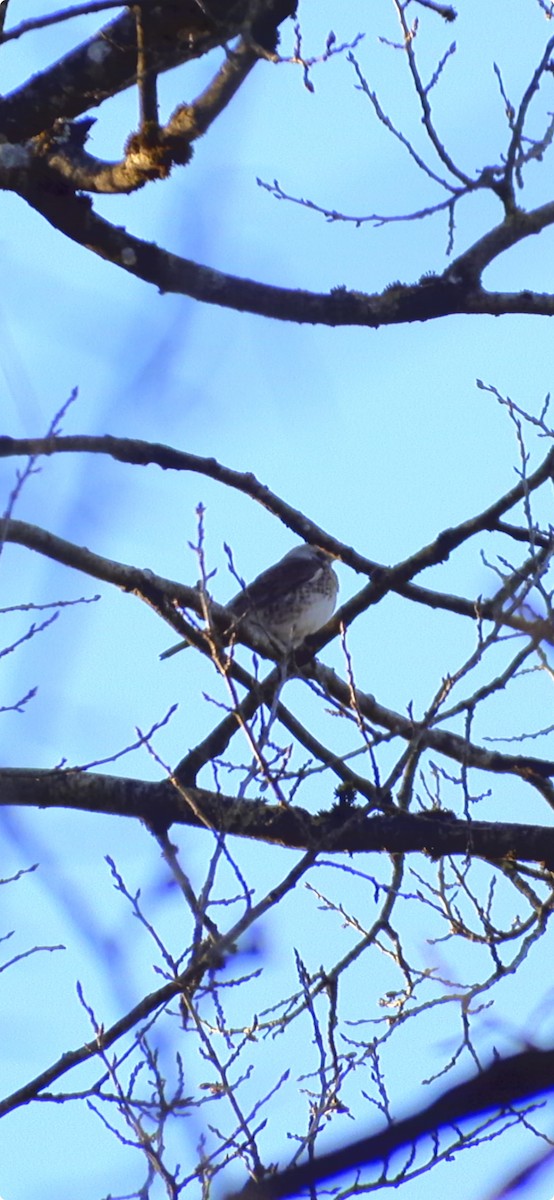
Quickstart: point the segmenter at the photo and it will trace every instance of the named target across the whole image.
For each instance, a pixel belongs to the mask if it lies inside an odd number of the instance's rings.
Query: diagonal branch
[[[528,479],[521,481],[486,509],[452,529],[440,532],[431,544],[392,568],[386,567],[344,545],[257,480],[252,473],[233,470],[215,460],[180,451],[168,446],[132,439],[75,435],[74,436],[18,439],[0,436],[0,457],[79,452],[108,454],[117,461],[141,465],[155,464],[166,470],[184,470],[204,475],[249,496],[262,505],[302,539],[326,549],[355,571],[372,577],[370,582],[339,610],[325,628],[325,633],[310,638],[310,646],[318,649],[361,613],[392,591],[423,604],[468,617],[498,621],[523,633],[550,641],[552,636],[548,623],[540,631],[536,621],[532,622],[518,614],[501,612],[497,599],[475,600],[438,593],[413,583],[413,577],[425,569],[443,561],[460,545],[480,532],[497,530],[502,524],[500,518],[524,497],[542,485],[554,472],[554,450],[550,451],[537,469]],[[18,522],[4,526],[4,539],[25,544],[66,564],[140,595],[165,617],[171,615],[160,599],[171,599],[203,616],[198,591],[92,554],[37,527]],[[511,525],[505,531],[513,532]]]
[[[486,292],[480,282],[482,270],[506,250],[554,223],[553,201],[527,214],[518,209],[461,255],[440,275],[427,275],[414,285],[394,284],[381,294],[367,294],[338,285],[326,294],[280,287],[224,273],[174,254],[131,235],[126,229],[114,226],[94,212],[89,201],[78,196],[59,194],[53,185],[45,188],[43,178],[35,183],[27,163],[23,164],[20,157],[0,153],[0,186],[17,192],[65,236],[133,275],[155,286],[162,292],[187,295],[199,301],[275,319],[313,325],[377,327],[430,320],[449,315],[513,312],[554,315],[554,295],[526,290],[513,294]]]
[[[466,1081],[448,1090],[436,1100],[413,1115],[388,1125],[377,1134],[354,1141],[324,1155],[310,1157],[309,1161],[278,1174],[270,1175],[262,1182],[249,1182],[240,1193],[241,1200],[273,1200],[313,1189],[316,1183],[330,1179],[345,1171],[376,1162],[386,1162],[395,1151],[401,1148],[411,1150],[419,1139],[429,1133],[436,1139],[438,1130],[450,1125],[454,1127],[480,1113],[497,1111],[504,1113],[518,1103],[554,1089],[554,1049],[542,1050],[533,1047],[503,1059],[494,1059],[489,1067]],[[238,1200],[238,1192],[227,1200]]]
[[[69,769],[0,768],[0,806],[33,807],[68,810],[117,816],[142,821],[155,830],[180,825],[245,838],[289,849],[337,854],[398,853],[425,853],[437,858],[448,855],[476,856],[490,861],[513,860],[541,863],[548,871],[554,870],[554,828],[541,825],[461,820],[446,812],[411,813],[389,807],[386,813],[368,813],[366,806],[343,810],[335,805],[316,815],[296,805],[269,804],[260,799],[247,800],[198,787],[189,787],[166,780],[157,782]],[[554,764],[527,758],[528,765],[554,775]],[[507,770],[517,761],[513,756],[495,755],[496,766]],[[479,753],[480,747],[468,746],[469,754]]]
[[[137,77],[137,48],[136,23],[132,13],[126,13],[108,24],[94,36],[18,89],[0,100],[0,137],[14,143],[24,141],[51,127],[57,118],[73,119],[134,84]],[[248,28],[251,7],[248,0],[210,0],[209,6],[194,0],[182,0],[177,4],[162,1],[152,6],[149,12],[149,52],[153,66],[158,74],[202,56],[217,46],[222,46]],[[275,29],[296,10],[294,0],[262,0],[261,8],[267,27]]]
[[[554,809],[554,787],[549,779],[554,775],[554,762],[525,755],[507,755],[471,743],[465,738],[451,731],[437,728],[407,718],[379,704],[374,697],[357,689],[353,693],[350,684],[340,678],[337,673],[319,662],[306,665],[306,675],[315,677],[328,694],[350,710],[356,704],[356,710],[365,718],[409,742],[417,741],[418,748],[432,749],[459,763],[465,768],[472,767],[488,772],[513,775],[531,783]]]
[[[25,175],[47,189],[64,193],[83,191],[99,194],[127,194],[142,187],[149,181],[167,178],[173,165],[186,165],[192,157],[192,143],[206,132],[234,96],[259,59],[259,53],[248,40],[241,39],[235,48],[227,50],[225,59],[208,86],[192,103],[179,106],[165,126],[159,127],[155,83],[156,75],[142,65],[139,74],[141,105],[141,128],[127,140],[124,158],[118,161],[106,161],[90,154],[85,147],[91,120],[71,121],[59,117],[51,130],[23,146],[8,146],[3,150],[0,162],[17,162],[17,172],[22,179]],[[146,55],[146,35],[142,29],[144,47],[140,56],[141,64]]]
[[[0,1101],[0,1117],[35,1098],[47,1087],[77,1065],[90,1060],[101,1054],[144,1019],[161,1008],[176,996],[184,993],[186,997],[191,998],[207,972],[222,964],[227,956],[236,950],[236,944],[245,931],[249,928],[284,895],[291,891],[313,863],[314,853],[307,853],[292,869],[289,873],[256,904],[249,907],[229,932],[219,936],[215,942],[204,941],[194,954],[192,961],[185,971],[156,991],[146,996],[122,1018],[106,1029],[99,1032],[95,1041],[86,1043],[77,1049],[64,1053],[57,1062],[15,1092]]]

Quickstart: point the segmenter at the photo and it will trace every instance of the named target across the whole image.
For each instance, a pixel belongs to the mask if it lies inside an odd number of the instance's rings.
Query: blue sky
[[[16,197],[2,194],[3,285],[0,300],[0,407],[3,432],[18,436],[42,434],[75,385],[80,393],[64,422],[64,432],[107,433],[162,441],[249,471],[332,533],[378,561],[394,563],[420,547],[442,529],[478,511],[513,484],[518,460],[513,428],[495,401],[474,384],[479,377],[535,412],[552,386],[552,334],[546,318],[451,318],[434,323],[378,330],[298,328],[165,296],[66,241]],[[356,229],[273,199],[255,181],[276,179],[287,192],[348,213],[404,212],[438,198],[378,123],[344,56],[313,71],[313,95],[294,66],[260,64],[232,105],[200,143],[188,168],[130,198],[101,198],[97,211],[131,231],[219,269],[271,282],[326,291],[340,283],[369,292],[445,267],[445,219]],[[5,929],[17,928],[17,945],[66,943],[67,950],[28,960],[10,972],[4,1025],[11,1030],[5,1091],[89,1036],[74,990],[76,977],[107,1023],[154,985],[148,944],[112,888],[103,855],[112,854],[132,887],[140,886],[170,938],[179,915],[165,889],[156,850],[138,826],[59,812],[6,814],[2,875],[39,860],[40,871],[3,891]],[[3,705],[40,683],[26,714],[4,714],[4,762],[15,765],[82,763],[115,753],[179,702],[179,711],[155,744],[171,764],[208,729],[214,712],[197,699],[214,681],[203,665],[177,658],[160,665],[158,656],[173,634],[135,600],[60,569],[23,549],[7,547],[0,562],[2,605],[102,594],[101,602],[65,611],[51,629],[5,661]],[[15,514],[106,555],[193,583],[198,572],[187,542],[195,537],[195,506],[205,504],[209,565],[218,569],[213,591],[222,602],[236,589],[226,574],[223,541],[231,543],[241,574],[250,579],[295,542],[261,507],[202,478],[122,466],[105,459],[63,457],[46,462],[25,488]],[[426,76],[454,37],[459,47],[434,95],[439,128],[449,148],[469,171],[495,161],[506,143],[503,108],[491,64],[499,62],[508,92],[517,102],[551,31],[537,3],[526,0],[465,0],[455,27],[421,11],[418,47]],[[4,1200],[24,1200],[37,1186],[36,1145],[42,1200],[78,1189],[82,1200],[131,1189],[128,1157],[93,1119],[43,1105],[13,1114],[0,1129],[0,1192]],[[352,630],[351,646],[360,684],[394,709],[424,711],[443,676],[468,653],[474,635],[436,614],[417,613],[393,597]],[[398,38],[392,5],[383,0],[370,11],[373,27],[356,51],[360,64],[391,117],[423,147],[421,126],[400,54],[377,37]],[[537,1144],[512,1132],[499,1147],[485,1147],[405,1188],[406,1200],[438,1197],[445,1186],[475,1200]],[[535,1028],[548,985],[532,956],[527,975],[502,985],[497,1009],[481,1021],[481,1042],[514,1048]],[[417,1101],[416,1079],[454,1047],[459,1027],[422,1017],[417,1048],[408,1024],[389,1056],[401,1113]],[[495,263],[485,281],[492,287],[549,289],[553,234],[549,231]],[[369,25],[366,3],[305,2],[302,15],[306,51],[320,54],[330,27],[343,42]],[[71,28],[60,27],[5,47],[5,92],[70,43]],[[116,158],[136,118],[136,97],[129,93],[98,111],[89,149]],[[518,710],[498,710],[499,729],[550,724],[552,703],[546,679],[521,688]],[[161,85],[162,117],[204,87],[220,55],[173,72]],[[440,586],[478,596],[491,578],[473,549],[446,566]],[[456,252],[501,218],[500,206],[483,196],[459,207]],[[317,966],[327,950],[329,926],[318,922],[316,905],[306,902],[288,917]],[[262,889],[292,856],[272,851],[267,858],[243,843],[236,854]],[[290,928],[269,923],[270,982],[290,973]],[[552,170],[549,158],[530,167],[523,202],[529,206],[550,198]],[[518,790],[499,783],[486,815],[518,820]],[[206,856],[205,838],[179,834],[191,876],[199,879]],[[154,762],[143,751],[121,761],[121,771],[157,779]],[[521,1200],[549,1200],[553,1184],[541,1178]],[[38,1016],[27,1019],[38,974],[44,1001]],[[6,644],[26,627],[22,615],[6,621]],[[358,587],[353,573],[341,568],[341,599]],[[422,949],[425,936],[407,913],[407,937]],[[3,494],[9,494],[15,464],[1,462]],[[82,1162],[93,1138],[96,1164],[82,1180]],[[105,979],[95,970],[98,951],[114,966]],[[405,1055],[414,1068],[404,1095],[402,1074]],[[454,950],[447,949],[444,969],[460,969]],[[341,666],[339,648],[329,647],[324,661]],[[539,440],[531,446],[536,463],[546,450]],[[92,18],[80,22],[83,37],[97,25]],[[319,736],[330,736],[331,718],[323,718]],[[553,104],[545,86],[538,112]],[[371,988],[360,964],[355,983]],[[539,804],[525,819],[545,820]]]

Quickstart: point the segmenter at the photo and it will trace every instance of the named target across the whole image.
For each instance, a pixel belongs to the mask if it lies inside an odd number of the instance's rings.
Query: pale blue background
[[[429,541],[439,530],[478,511],[513,484],[518,461],[514,433],[505,413],[474,382],[480,377],[535,411],[552,385],[552,331],[546,318],[461,318],[381,330],[296,327],[165,296],[68,242],[13,195],[1,199],[0,400],[3,433],[41,435],[76,384],[80,397],[64,421],[64,432],[107,433],[163,441],[251,472],[316,521],[372,558],[392,564]],[[440,198],[376,121],[344,56],[313,70],[314,95],[305,90],[299,68],[261,63],[227,112],[197,146],[191,166],[131,197],[98,199],[98,211],[137,234],[213,267],[276,284],[326,291],[339,284],[370,292],[445,267],[446,219],[356,229],[273,199],[254,180],[277,178],[285,191],[352,214],[406,212]],[[74,992],[76,978],[106,1025],[157,984],[149,945],[112,887],[103,855],[113,854],[131,889],[142,887],[150,912],[178,947],[179,906],[163,889],[156,848],[139,826],[73,814],[4,812],[2,876],[38,860],[41,870],[3,891],[1,930],[16,929],[4,957],[33,945],[65,943],[68,950],[25,960],[3,977],[3,1095],[91,1034]],[[198,740],[214,716],[197,698],[214,680],[193,658],[157,661],[172,634],[138,601],[66,571],[23,549],[7,547],[1,561],[1,605],[102,593],[100,604],[66,610],[50,630],[5,660],[1,704],[10,705],[38,682],[40,691],[25,715],[3,715],[3,762],[16,765],[80,764],[118,752],[179,702],[178,714],[156,739],[156,750],[170,764]],[[195,536],[195,506],[206,504],[207,549],[219,600],[232,594],[221,543],[231,542],[240,571],[248,579],[291,547],[295,539],[259,506],[203,478],[121,466],[106,458],[52,458],[26,486],[15,514],[113,558],[194,583],[198,568],[186,543]],[[460,47],[433,96],[439,131],[452,155],[470,172],[496,161],[508,143],[504,115],[491,62],[499,62],[510,98],[517,102],[553,29],[532,0],[464,0],[454,27],[421,9],[417,46],[425,79],[454,37]],[[77,1194],[83,1200],[133,1190],[144,1173],[91,1116],[43,1104],[7,1117],[0,1130],[0,1192],[4,1200]],[[446,671],[454,670],[474,642],[471,628],[390,598],[351,631],[358,682],[393,708],[424,712]],[[391,118],[424,149],[420,120],[401,53],[380,43],[378,35],[398,40],[392,4],[305,2],[302,14],[306,53],[321,53],[331,27],[342,42],[371,26],[356,55]],[[515,1049],[539,1030],[547,1042],[550,950],[537,950],[525,975],[498,988],[499,1007],[482,1022],[481,1046]],[[406,1200],[450,1194],[477,1200],[542,1144],[514,1133],[407,1186]],[[419,1101],[413,1082],[454,1052],[460,1029],[431,1015],[392,1039],[388,1062],[398,1114]],[[311,970],[335,955],[314,903],[296,910],[293,896],[283,917],[265,927],[271,966],[291,975],[290,946],[308,939]],[[485,276],[489,287],[550,289],[553,237],[548,231],[501,258]],[[75,26],[61,26],[2,48],[4,93],[73,43]],[[101,109],[89,143],[92,153],[116,158],[136,120],[136,97],[129,93]],[[424,582],[477,597],[491,582],[477,549],[495,553],[485,538]],[[552,703],[546,679],[522,690],[518,711],[498,706],[498,733],[552,723]],[[204,86],[222,56],[216,54],[160,81],[162,119]],[[502,217],[498,202],[480,195],[457,210],[457,253]],[[294,856],[239,844],[232,850],[261,890],[278,879]],[[529,168],[523,201],[528,207],[551,198],[552,168],[549,158]],[[518,819],[523,793],[499,783],[484,816]],[[178,834],[192,878],[198,881],[209,851],[205,835]],[[112,769],[157,779],[159,770],[144,751]],[[554,1183],[543,1176],[519,1196],[523,1200],[550,1200]],[[550,75],[543,84],[533,130],[538,136],[554,85]],[[5,620],[5,645],[28,627],[22,615]],[[466,947],[445,951],[448,968],[462,974]],[[547,820],[544,808],[525,794],[525,820]],[[358,587],[354,573],[341,569],[342,599]],[[4,496],[9,494],[16,464],[1,462]],[[280,1129],[274,1129],[273,1158],[288,1151]],[[333,1136],[351,1137],[362,1130],[346,1119]],[[421,949],[428,934],[419,924],[407,934]],[[43,10],[41,3],[14,12],[12,21]],[[86,1072],[61,1083],[70,1090],[84,1085]],[[194,1118],[186,1128],[193,1152],[199,1132]],[[331,647],[324,660],[342,667],[339,648]],[[292,30],[283,31],[283,53],[291,52]],[[103,953],[110,971],[98,973],[96,953]],[[403,1084],[406,1059],[414,1067],[409,1086]],[[83,39],[98,22],[80,20]],[[357,968],[360,987],[375,985]],[[533,443],[534,463],[547,447]]]

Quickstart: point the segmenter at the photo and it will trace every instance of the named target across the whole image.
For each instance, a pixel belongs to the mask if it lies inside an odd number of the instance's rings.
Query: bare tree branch
[[[208,268],[143,241],[95,214],[86,199],[61,194],[33,185],[31,160],[0,150],[0,186],[11,187],[66,236],[146,282],[153,283],[163,292],[187,295],[199,301],[287,321],[340,327],[346,325],[370,327],[425,321],[455,314],[499,315],[504,312],[540,315],[554,314],[554,294],[523,291],[514,294],[488,292],[481,286],[481,275],[486,266],[510,248],[554,223],[554,203],[549,203],[527,214],[519,210],[462,253],[441,275],[425,275],[416,285],[394,284],[379,295],[350,290],[340,284],[327,293],[313,293],[300,289],[287,289],[246,279]]]
[[[548,871],[554,871],[554,830],[548,827],[500,822],[464,821],[445,813],[410,814],[389,806],[387,814],[367,813],[371,806],[343,810],[328,796],[328,808],[316,816],[298,806],[271,805],[261,799],[248,800],[170,781],[154,782],[77,770],[43,770],[0,768],[0,806],[59,808],[138,819],[155,829],[167,829],[173,824],[211,830],[292,849],[338,854],[395,853],[421,852],[435,858],[446,855],[473,855],[493,861],[504,859],[543,864]],[[497,755],[498,768],[507,771],[521,760]],[[534,761],[537,769],[554,775],[554,764],[528,759],[529,771]],[[474,748],[469,746],[469,759]]]
[[[95,36],[0,101],[0,134],[11,143],[23,142],[50,128],[57,118],[71,120],[134,84],[137,78],[137,55],[136,24],[132,14],[126,13],[107,25]],[[149,46],[156,71],[160,73],[201,56],[239,35],[248,24],[250,8],[248,0],[210,0],[209,7],[194,0],[186,0],[181,4],[153,4],[149,16]],[[264,28],[276,30],[279,24],[295,11],[294,0],[262,0],[258,20],[265,20]]]
[[[366,1164],[385,1160],[397,1149],[411,1145],[427,1134],[432,1134],[448,1125],[457,1125],[480,1113],[495,1111],[504,1112],[524,1100],[551,1091],[554,1086],[554,1050],[542,1050],[531,1048],[507,1058],[498,1060],[473,1078],[448,1090],[438,1099],[412,1116],[391,1124],[378,1134],[349,1143],[338,1150],[313,1158],[309,1162],[269,1177],[261,1182],[247,1184],[239,1196],[245,1200],[273,1200],[294,1194],[310,1186]],[[238,1200],[239,1192],[233,1195]]]

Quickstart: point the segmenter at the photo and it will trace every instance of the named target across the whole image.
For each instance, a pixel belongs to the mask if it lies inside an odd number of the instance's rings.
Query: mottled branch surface
[[[174,824],[204,829],[307,852],[362,854],[373,853],[423,853],[433,859],[446,855],[472,855],[495,861],[504,859],[536,862],[554,871],[554,828],[502,822],[462,821],[447,812],[418,814],[389,808],[386,815],[371,810],[371,805],[352,809],[347,813],[330,803],[328,809],[317,816],[298,806],[283,807],[258,799],[245,800],[172,781],[158,783],[76,770],[57,771],[0,768],[0,806],[61,808],[141,820],[154,829]]]
[[[409,1117],[402,1119],[372,1136],[363,1137],[301,1166],[273,1176],[262,1182],[250,1184],[240,1193],[241,1200],[271,1200],[292,1195],[358,1167],[386,1160],[390,1154],[403,1148],[410,1152],[420,1138],[428,1134],[434,1135],[448,1124],[456,1125],[484,1112],[504,1109],[530,1097],[540,1096],[554,1088],[554,1050],[528,1049],[520,1053],[496,1061],[471,1079],[448,1090],[435,1101]]]
[[[167,447],[124,439],[75,436],[38,439],[0,439],[0,457],[85,452],[108,454],[120,462],[144,465],[155,464],[165,469],[199,472],[246,494],[269,510],[304,539],[321,546],[370,579],[317,634],[309,638],[288,671],[312,681],[342,708],[418,748],[418,754],[430,749],[462,765],[497,774],[512,775],[531,784],[554,807],[554,761],[521,753],[513,755],[478,745],[453,730],[438,727],[437,718],[418,720],[390,710],[312,656],[392,591],[421,604],[461,613],[475,621],[490,621],[497,630],[504,626],[527,638],[528,653],[541,642],[552,643],[554,632],[550,616],[526,615],[524,605],[513,602],[515,590],[531,586],[525,579],[548,569],[552,547],[551,538],[533,530],[528,536],[542,546],[514,575],[513,584],[502,588],[495,598],[451,603],[453,598],[419,589],[412,580],[424,570],[444,562],[460,547],[480,533],[497,529],[504,515],[554,477],[554,451],[549,450],[541,465],[479,514],[437,534],[434,540],[402,562],[388,568],[364,557],[303,517],[251,475],[233,471],[211,459],[205,459]],[[156,576],[153,572],[114,562],[35,526],[12,519],[3,520],[2,540],[23,545],[74,569],[116,586],[145,602],[208,656],[213,656],[212,636],[190,626],[183,618],[183,607],[203,616],[206,599],[198,589]],[[249,692],[239,707],[216,727],[203,752],[192,751],[176,770],[180,783],[195,784],[198,772],[215,753],[222,754],[244,719],[251,719],[262,704],[271,700],[279,677],[273,674],[261,684],[231,656],[224,670]],[[367,781],[346,771],[329,759],[332,770],[378,807],[388,803],[388,796]],[[260,634],[246,628],[237,632],[237,637],[275,660],[275,650]],[[280,702],[276,711],[283,723],[311,749],[309,735]],[[225,628],[225,609],[210,601],[213,630]],[[284,844],[303,845],[303,841],[289,831]]]
[[[26,762],[0,769],[0,806],[8,820],[40,808],[44,830],[63,809],[78,838],[82,817],[118,818],[127,835],[143,834],[169,874],[175,946],[154,924],[140,860],[138,888],[128,886],[117,864],[108,858],[113,884],[154,950],[155,987],[151,971],[110,1016],[98,1015],[78,985],[88,1029],[77,1045],[38,1064],[0,1099],[0,1116],[36,1104],[83,1100],[134,1129],[149,1165],[178,1195],[183,1179],[179,1120],[190,1106],[202,1122],[208,1060],[211,1088],[231,1114],[226,1124],[205,1126],[211,1172],[240,1134],[240,1167],[255,1196],[276,1196],[350,1169],[363,1171],[364,1182],[395,1185],[413,1179],[411,1152],[398,1171],[387,1160],[389,1150],[432,1132],[424,1169],[527,1118],[533,1095],[550,1078],[542,1060],[528,1085],[507,1085],[505,1108],[475,1087],[446,1093],[445,1108],[425,1107],[405,1126],[394,1116],[380,1059],[398,1028],[448,1007],[461,1047],[436,1073],[444,1076],[469,1047],[472,1065],[479,1060],[473,1026],[497,984],[526,967],[554,912],[554,763],[550,725],[529,731],[519,680],[549,673],[554,631],[551,582],[553,531],[534,517],[552,488],[554,457],[550,448],[531,470],[522,432],[525,414],[498,395],[518,423],[521,466],[505,491],[395,564],[378,563],[314,522],[251,474],[170,446],[124,438],[57,435],[60,418],[47,438],[0,438],[0,458],[25,460],[0,525],[5,569],[27,552],[55,564],[57,580],[69,573],[102,582],[106,604],[117,588],[128,606],[141,603],[190,644],[189,656],[210,682],[197,688],[194,673],[179,677],[178,694],[186,697],[168,764],[159,753],[158,733],[172,720],[177,704],[134,743],[104,758],[104,745],[94,746],[94,761],[36,768]],[[200,582],[182,583],[99,553],[14,515],[24,482],[47,457],[86,453],[91,480],[98,455],[110,456],[123,472],[138,467],[146,486],[151,468],[203,476],[264,509],[296,536],[333,554],[355,587],[329,622],[288,655],[247,621],[229,637],[229,610],[210,596],[212,573],[204,551],[204,511],[199,505],[195,562]],[[396,679],[397,708],[367,691],[368,664],[350,651],[350,638],[360,631],[362,648],[379,636],[380,606],[393,592],[412,628],[439,609],[451,626],[451,669],[417,710]],[[284,1154],[285,1171],[276,1173],[258,1121],[259,1093],[243,1102],[242,1084],[229,1076],[236,1063],[246,1081],[259,1061],[258,1080],[267,1072],[266,1045],[307,1019],[310,1023],[308,1059],[275,1079],[271,1059],[264,1105],[289,1084],[288,1104],[299,1102],[298,1072],[312,1071],[318,1097],[309,1096],[307,1129],[299,1134],[300,1153]],[[384,1126],[384,1135],[343,1146],[339,1156],[320,1157],[319,1135],[342,1110],[345,1083],[365,1121],[368,1085]],[[429,568],[445,573],[460,551],[479,553],[492,537],[496,553],[486,596],[458,595],[418,582]],[[283,983],[283,996],[256,994],[266,957],[256,949],[271,915],[294,933],[294,981]],[[155,764],[155,781],[109,770],[130,751],[149,752]],[[495,700],[506,691],[513,702],[518,736],[496,736]],[[172,1093],[150,1045],[160,1027],[171,1056]],[[314,968],[312,938],[324,921],[337,921],[341,936],[318,950]],[[30,615],[28,630],[2,653],[13,653],[49,626]],[[200,1050],[201,1075],[193,1081],[189,1055],[184,1094],[183,1046]],[[452,938],[470,964],[459,979],[458,956],[443,966]],[[77,1069],[88,1073],[81,1092],[59,1090]],[[189,1172],[192,1187],[207,1170],[204,1156]],[[544,412],[530,424],[551,442]],[[201,734],[193,735],[195,707],[201,708]],[[249,855],[255,855],[257,882],[248,877]],[[144,1135],[145,1113],[158,1134]],[[231,1066],[221,1058],[222,1031]],[[192,848],[201,866],[188,870]],[[523,1102],[523,1116],[513,1112],[511,1101]],[[324,660],[334,642],[334,666]],[[28,696],[11,706],[23,712]]]
[[[448,268],[437,272],[435,264],[416,282],[396,282],[377,293],[369,276],[364,290],[330,276],[328,291],[317,293],[301,287],[274,286],[271,281],[245,278],[203,264],[154,244],[95,213],[91,199],[97,193],[127,193],[168,176],[174,167],[191,167],[193,144],[233,102],[251,71],[263,60],[266,69],[278,70],[282,61],[277,53],[280,29],[296,12],[296,0],[215,0],[207,6],[195,0],[161,0],[124,13],[100,28],[98,33],[0,99],[0,187],[17,193],[65,237],[162,292],[185,295],[201,302],[287,322],[377,328],[381,326],[433,320],[451,315],[553,314],[554,293],[525,288],[515,291],[489,291],[483,280],[485,270],[514,247],[545,232],[554,222],[552,198],[526,212],[520,193],[528,167],[543,163],[554,137],[554,121],[542,95],[549,86],[554,39],[548,39],[516,110],[506,104],[506,135],[498,150],[497,162],[470,173],[459,165],[436,129],[434,84],[439,87],[453,44],[438,63],[431,85],[423,85],[417,59],[418,41],[401,4],[396,4],[403,55],[428,145],[422,153],[388,117],[351,48],[342,46],[375,119],[396,139],[439,193],[438,201],[413,212],[353,216],[286,194],[277,182],[261,185],[282,201],[300,204],[335,221],[380,225],[395,220],[424,220],[444,212],[449,222],[448,254],[454,249],[457,206],[488,190],[499,213],[491,227],[455,255]],[[93,156],[85,148],[90,121],[86,115],[123,90],[136,87],[138,128],[129,130],[120,162],[109,162]],[[207,87],[193,101],[184,100],[166,120],[160,118],[156,82],[159,75],[221,47],[224,56]],[[429,18],[456,19],[453,10],[418,0]],[[289,60],[302,70],[308,87],[311,61],[302,57],[299,29],[296,49]],[[321,68],[335,52],[335,35],[330,33]],[[368,15],[372,36],[377,15]]]
[[[74,119],[137,83],[137,44],[136,21],[131,12],[125,12],[101,28],[98,33],[54,64],[45,68],[0,101],[0,139],[13,143],[24,142],[50,129],[57,118]],[[251,14],[257,10],[259,31],[273,37],[279,24],[294,12],[296,6],[288,0],[263,0],[254,7],[246,0],[211,0],[208,6],[193,0],[163,0],[147,5],[149,47],[156,73],[161,73],[204,55],[217,46],[223,46],[251,24]]]
[[[553,1071],[551,1037],[547,938],[554,909],[554,730],[551,700],[554,605],[551,504],[554,463],[547,399],[538,417],[481,383],[503,407],[516,432],[518,463],[507,465],[502,484],[451,527],[437,504],[426,518],[425,544],[408,543],[398,561],[375,561],[363,522],[359,546],[349,544],[246,471],[157,442],[115,437],[60,436],[68,405],[61,406],[46,438],[0,438],[0,457],[16,478],[0,521],[4,680],[0,711],[8,731],[25,716],[32,736],[7,744],[0,772],[0,808],[7,849],[0,885],[20,900],[21,930],[0,928],[0,972],[20,973],[22,1001],[11,1005],[17,1046],[26,1021],[25,1058],[7,1057],[0,1117],[18,1111],[22,1145],[37,1145],[35,1114],[49,1104],[52,1129],[78,1106],[93,1162],[103,1170],[105,1134],[117,1139],[118,1161],[130,1162],[128,1180],[101,1178],[97,1194],[212,1198],[236,1188],[260,1200],[306,1188],[316,1200],[339,1172],[343,1197],[416,1185],[431,1168],[514,1129],[551,1151],[551,1118],[534,1099],[552,1089]],[[121,8],[95,1],[12,25],[13,3],[0,5],[0,55],[31,36],[39,57],[33,74],[0,100],[0,183],[72,243],[85,275],[89,254],[163,292],[283,322],[369,329],[455,315],[553,314],[554,292],[528,288],[521,248],[548,242],[554,214],[547,164],[554,138],[551,92],[554,60],[550,5],[538,2],[545,37],[513,97],[497,62],[492,77],[501,110],[491,160],[485,167],[457,156],[470,94],[494,67],[479,62],[477,25],[466,30],[477,70],[451,77],[453,8],[436,0],[391,0],[397,36],[382,36],[380,5],[366,5],[367,29],[343,36],[344,5],[314,53],[299,22],[323,10],[312,1],[276,0],[147,0]],[[367,118],[406,156],[422,206],[390,188],[391,212],[377,212],[371,190],[387,157],[366,163],[367,212],[338,211],[332,196],[295,196],[277,181],[258,180],[256,219],[242,220],[234,273],[197,261],[188,222],[179,222],[179,255],[126,226],[122,205],[141,219],[141,201],[103,201],[144,189],[152,203],[171,200],[172,175],[200,195],[196,166],[219,117],[226,114],[226,165],[242,142],[249,101],[266,104],[266,89],[244,87],[251,75],[273,74],[263,166],[271,156],[273,129],[310,178],[310,146],[300,144],[293,105],[276,101],[281,78],[311,91],[337,55],[329,126],[341,175],[350,133]],[[147,569],[159,546],[134,554],[103,540],[113,501],[97,478],[100,455],[142,487],[159,471],[209,480],[224,505],[232,493],[246,523],[258,504],[269,522],[335,557],[341,588],[339,610],[293,651],[224,606],[242,581],[229,545],[225,572],[210,556],[204,509],[200,503],[184,582]],[[376,283],[371,250],[356,262],[356,279],[337,277],[336,222],[366,227],[365,245],[389,222],[442,222],[447,230],[426,242],[434,259],[420,279]],[[240,249],[254,223],[274,243],[270,210],[288,204],[287,238],[295,220],[322,222],[316,292],[305,253],[281,255],[296,276],[246,278]],[[48,524],[32,486],[65,472],[48,458],[81,455],[88,503],[101,514],[90,546]],[[66,47],[77,10],[98,31],[51,63],[41,54],[43,33],[63,23]],[[393,118],[373,84],[375,53],[386,55],[403,107]],[[209,198],[212,224],[225,229],[237,215],[215,192]],[[182,668],[157,661],[174,633],[188,648]],[[111,99],[128,90],[137,116],[125,127]],[[102,122],[88,135],[99,110],[120,148],[102,158]],[[160,76],[176,69],[173,111],[165,110]],[[55,594],[23,595],[23,580],[46,577]],[[487,272],[502,261],[503,291],[489,290]],[[510,291],[511,250],[522,285]],[[188,83],[205,58],[200,92]],[[428,1086],[439,1080],[441,1097],[428,1105]],[[436,56],[424,39],[439,27]],[[135,725],[144,702],[151,726]],[[314,172],[323,155],[314,138]],[[54,1029],[53,1002],[65,1021]],[[532,172],[533,202],[523,188]]]

